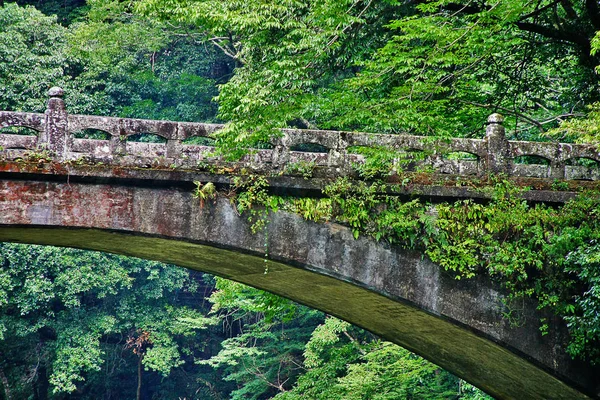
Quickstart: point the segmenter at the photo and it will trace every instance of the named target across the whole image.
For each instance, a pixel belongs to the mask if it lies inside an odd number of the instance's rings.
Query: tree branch
[[[366,354],[365,350],[362,349],[362,348],[356,339],[350,335],[347,331],[343,331],[343,333],[351,342],[361,354],[361,355],[365,356]]]
[[[0,380],[2,383],[3,390],[4,392],[4,396],[7,400],[11,400],[13,399],[8,380],[2,368],[0,368]],[[0,6],[2,5],[0,1]]]
[[[496,110],[501,110],[527,121],[534,125],[542,132],[544,131],[542,124],[538,121],[528,116],[518,112],[512,109],[497,105],[489,104],[485,104],[469,101],[463,100],[459,100],[459,101],[479,107]]]
[[[209,38],[208,40],[220,49],[226,55],[237,61],[240,61],[237,55],[231,52],[224,46],[220,45],[220,40],[222,40],[222,38],[216,37],[214,38]]]
[[[533,11],[529,13],[522,16],[519,20],[519,21],[523,21],[529,18],[537,16],[549,8],[550,8],[554,6],[559,3],[563,3],[563,0],[555,0],[555,1],[540,8],[537,8]]]
[[[566,114],[562,114],[540,122],[541,125],[545,125],[551,123],[555,121],[564,122],[564,119],[568,118],[579,117],[585,117],[586,115],[587,114],[579,113],[568,113]]]
[[[586,8],[591,22],[594,27],[596,31],[600,30],[600,11],[599,9],[597,0],[586,0]]]
[[[549,27],[527,22],[517,22],[516,24],[519,29],[533,33],[536,33],[545,37],[567,42],[573,43],[581,47],[589,53],[590,45],[590,40],[585,36],[566,31],[553,29]]]
[[[578,16],[572,5],[569,0],[561,0],[561,5],[567,15],[567,17],[573,20],[579,19],[578,18]]]
[[[476,14],[481,12],[487,10],[487,7],[478,6],[467,4],[454,3],[450,3],[439,7],[442,9],[449,11],[459,12],[467,14]],[[416,5],[420,4],[425,3],[429,0],[416,0],[412,3]]]

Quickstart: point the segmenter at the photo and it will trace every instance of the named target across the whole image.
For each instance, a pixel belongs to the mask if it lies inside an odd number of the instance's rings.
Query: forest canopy
[[[597,55],[598,8],[596,2],[572,1],[391,1],[269,1],[180,1],[140,0],[134,4],[136,11],[177,25],[197,28],[236,63],[236,73],[220,90],[218,99],[221,118],[231,123],[224,136],[239,141],[246,138],[259,140],[274,127],[294,126],[374,132],[405,132],[442,136],[479,136],[486,116],[499,111],[507,117],[512,138],[531,139],[571,117],[580,116],[598,100]]]
[[[597,2],[578,0],[453,0],[129,0],[24,1],[0,2],[0,110],[43,112],[49,87],[63,86],[69,112],[127,117],[227,123],[215,142],[219,151],[233,158],[288,127],[480,138],[488,115],[497,112],[505,115],[508,139],[600,142],[600,95],[597,76],[600,63],[600,12]],[[484,399],[487,395],[421,358],[345,322],[252,288],[152,262],[71,250],[1,244],[0,259],[0,398],[129,398],[294,399],[307,398],[352,399],[443,398]],[[431,225],[430,205],[415,201],[401,204],[377,193],[377,184],[352,185],[343,181],[329,185],[324,202],[308,200],[292,204],[311,218],[333,218],[354,228],[355,233],[418,249],[463,279],[484,272],[500,280],[516,296],[534,296],[566,321],[572,336],[570,354],[591,362],[599,362],[600,244],[598,195],[587,195],[561,209],[530,205],[509,194],[518,190],[498,179],[497,195],[487,207],[469,202],[439,205],[436,226]],[[443,242],[434,238],[449,232],[454,239]]]

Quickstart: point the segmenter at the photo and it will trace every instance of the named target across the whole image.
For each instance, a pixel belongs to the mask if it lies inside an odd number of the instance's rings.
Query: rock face
[[[597,369],[574,362],[564,353],[564,333],[558,322],[548,335],[542,337],[538,328],[540,316],[533,303],[520,304],[522,326],[513,327],[502,315],[505,310],[502,292],[484,279],[458,281],[417,253],[386,246],[366,238],[354,239],[350,230],[337,224],[319,224],[306,221],[296,215],[280,212],[270,215],[266,233],[252,234],[246,218],[240,217],[227,198],[201,203],[191,195],[191,190],[177,188],[176,184],[160,186],[142,185],[130,180],[108,182],[104,179],[76,183],[65,180],[43,180],[44,176],[34,177],[30,174],[4,173],[0,184],[0,241],[47,244],[105,251],[162,261],[219,275],[279,294],[347,320],[420,354],[499,398],[512,399],[580,399],[597,397]],[[265,244],[268,248],[269,260],[264,259]]]

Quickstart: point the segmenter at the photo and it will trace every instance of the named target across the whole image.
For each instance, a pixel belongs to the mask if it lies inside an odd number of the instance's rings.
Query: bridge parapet
[[[592,145],[540,142],[510,141],[506,139],[502,116],[494,114],[489,117],[485,137],[481,139],[451,138],[446,139],[402,134],[398,135],[299,129],[282,129],[281,135],[272,139],[270,149],[254,149],[238,163],[259,170],[283,170],[294,163],[309,163],[314,166],[327,168],[337,175],[350,174],[355,165],[365,162],[359,148],[383,147],[396,153],[397,170],[414,170],[427,166],[442,174],[481,175],[488,173],[503,173],[509,176],[580,180],[600,180],[600,151]],[[36,131],[37,135],[0,134],[0,157],[7,159],[23,158],[44,152],[56,161],[82,161],[123,166],[187,168],[191,169],[224,163],[222,158],[214,154],[214,147],[187,143],[189,139],[197,137],[210,139],[223,125],[216,124],[164,121],[67,114],[62,89],[53,87],[49,92],[50,99],[45,114],[0,111],[0,128],[23,127]],[[163,138],[163,143],[142,143],[128,140],[132,135],[153,134]],[[76,134],[90,129],[105,132],[107,140],[80,138]],[[297,146],[317,145],[322,151],[298,151]]]

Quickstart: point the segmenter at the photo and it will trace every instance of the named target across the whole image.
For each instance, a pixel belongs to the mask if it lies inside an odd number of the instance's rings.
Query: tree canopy
[[[298,1],[281,3],[276,1],[182,1],[140,0],[135,4],[138,11],[179,25],[196,27],[237,63],[236,73],[229,82],[221,86],[218,98],[221,118],[231,123],[223,135],[225,143],[243,141],[247,138],[260,141],[276,127],[297,126],[376,132],[412,132],[428,135],[477,136],[487,115],[497,111],[507,115],[513,137],[531,138],[571,116],[577,116],[598,99],[595,46],[595,35],[598,16],[595,2],[569,1],[380,1]]]
[[[600,11],[597,1],[569,0],[321,0],[92,0],[0,2],[0,110],[43,111],[48,87],[65,87],[70,112],[145,118],[228,123],[217,137],[218,150],[234,158],[251,146],[261,145],[283,127],[293,127],[479,138],[488,115],[498,111],[506,116],[509,139],[599,141],[600,101],[597,70],[600,63]],[[0,398],[130,398],[341,399],[451,398],[484,400],[485,394],[423,359],[347,323],[264,292],[157,263],[81,251],[2,244],[0,252]],[[532,205],[518,199],[518,189],[496,176],[493,199],[487,206],[468,201],[433,206],[418,200],[404,202],[382,193],[380,178],[389,174],[395,149],[372,149],[368,163],[358,171],[367,184],[333,181],[324,192],[325,199],[275,199],[275,204],[314,220],[334,220],[352,227],[356,236],[365,234],[394,245],[416,248],[461,279],[484,273],[500,281],[512,296],[533,296],[564,319],[571,334],[570,353],[593,363],[600,360],[599,206],[597,193],[586,194],[561,208]],[[272,197],[259,185],[238,188],[238,209],[269,209]]]

